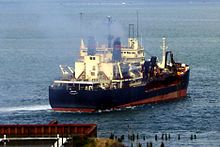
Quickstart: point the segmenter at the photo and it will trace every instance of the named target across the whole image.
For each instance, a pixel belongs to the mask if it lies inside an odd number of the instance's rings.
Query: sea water
[[[151,142],[155,145],[159,146],[162,141],[168,146],[220,146],[220,140],[220,57],[220,2],[216,1],[192,0],[181,1],[175,0],[164,1],[142,0],[137,1],[125,0],[99,0],[91,1],[87,0],[83,1],[77,0],[12,0],[14,1],[0,0],[0,124],[30,124],[34,123],[43,124],[55,119],[62,123],[96,123],[98,126],[98,137],[109,137],[111,132],[119,137],[125,135],[125,144],[129,146],[138,144],[139,142],[145,146],[147,142]],[[173,51],[175,60],[190,65],[191,71],[187,97],[183,100],[165,103],[155,104],[137,107],[115,111],[91,113],[69,113],[53,112],[48,101],[48,87],[54,79],[58,79],[60,75],[59,64],[69,65],[73,65],[79,51],[80,37],[87,38],[92,35],[96,37],[100,44],[105,43],[108,32],[107,21],[107,16],[111,16],[113,29],[112,32],[115,36],[120,36],[125,45],[128,33],[128,24],[137,24],[137,11],[138,13],[139,33],[142,43],[145,48],[146,59],[153,55],[161,57],[162,50],[160,48],[162,36],[167,37],[169,49]],[[127,134],[139,134],[139,139],[133,142],[127,139]],[[161,140],[161,134],[168,133],[171,135],[171,139],[167,141]],[[190,138],[191,134],[196,134],[197,138],[192,140]],[[181,140],[177,139],[177,134],[181,134]],[[156,133],[158,136],[158,142],[154,138]],[[146,140],[141,139],[145,136]]]

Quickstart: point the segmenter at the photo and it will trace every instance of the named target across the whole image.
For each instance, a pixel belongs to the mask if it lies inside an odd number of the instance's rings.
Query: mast
[[[84,13],[80,12],[80,28],[79,26],[80,30],[80,50],[78,55],[78,59],[82,59],[83,57],[83,51],[81,51],[85,49],[84,39],[83,41],[83,35],[82,31],[83,27],[82,24],[83,26],[83,14]]]
[[[139,14],[137,10],[137,39],[139,39]]]
[[[161,67],[164,68],[166,67],[165,63],[166,65],[166,49],[168,49],[167,42],[165,36],[162,38],[162,47],[161,45],[162,53],[162,60]]]
[[[112,20],[111,16],[107,16],[108,24],[108,39],[107,37],[108,41],[108,48],[111,48],[112,46],[112,42],[113,36],[111,34],[111,28]]]
[[[129,37],[127,38],[135,38],[134,33],[134,24],[129,24]]]
[[[83,18],[83,14],[84,13],[80,12],[80,38],[82,39],[83,38],[82,31],[82,24]]]

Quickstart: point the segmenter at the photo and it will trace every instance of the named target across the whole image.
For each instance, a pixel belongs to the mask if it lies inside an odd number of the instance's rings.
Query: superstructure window
[[[91,72],[91,76],[95,76],[95,72]]]
[[[95,60],[95,57],[90,57],[90,60]]]

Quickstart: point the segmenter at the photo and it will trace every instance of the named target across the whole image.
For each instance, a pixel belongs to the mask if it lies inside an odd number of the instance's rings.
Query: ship
[[[107,44],[98,44],[93,36],[88,37],[87,46],[82,38],[80,42],[79,56],[73,67],[69,66],[60,65],[61,74],[61,78],[53,81],[53,82],[49,87],[49,103],[54,111],[88,112],[94,112],[111,110],[115,110],[143,105],[152,103],[156,103],[181,99],[187,96],[187,89],[189,81],[190,69],[189,65],[175,61],[172,51],[168,51],[167,39],[163,36],[161,43],[162,55],[161,59],[155,56],[148,57],[150,58],[145,60],[145,51],[139,38],[134,32],[134,24],[129,24],[128,42],[127,45],[122,45],[120,37],[113,37],[112,35],[108,35],[107,40]]]

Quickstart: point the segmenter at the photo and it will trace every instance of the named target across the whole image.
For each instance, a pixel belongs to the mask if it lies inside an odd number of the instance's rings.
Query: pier
[[[81,143],[86,139],[92,137],[97,137],[97,128],[96,124],[58,124],[55,122],[51,122],[53,123],[45,124],[21,124],[23,125],[18,124],[14,125],[15,124],[9,125],[0,125],[0,145],[9,146],[13,145],[20,146],[28,146],[32,145],[37,146],[35,147],[44,145],[45,146],[58,147],[66,145],[66,146],[70,145],[71,146],[76,146]]]

